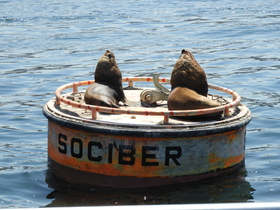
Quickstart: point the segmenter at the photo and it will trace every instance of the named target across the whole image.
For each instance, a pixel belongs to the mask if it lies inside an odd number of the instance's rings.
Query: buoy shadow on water
[[[160,186],[137,188],[128,188],[130,189],[107,187],[71,184],[55,176],[50,170],[47,172],[46,181],[49,187],[55,189],[51,193],[47,195],[47,198],[52,200],[48,207],[75,206],[91,206],[122,205],[132,205],[173,204],[210,203],[243,202],[247,202],[253,199],[253,194],[254,190],[245,178],[247,173],[245,167],[241,166],[239,170],[229,174],[224,175],[193,182],[189,182]]]
[[[153,107],[133,107],[109,108],[83,104],[83,92],[78,92],[78,86],[89,85],[94,81],[83,81],[69,84],[59,87],[56,92],[56,98],[51,99],[43,108],[43,113],[48,119],[48,146],[49,168],[56,176],[70,183],[97,186],[124,188],[134,188],[167,185],[191,181],[195,181],[230,173],[244,164],[245,152],[246,126],[251,121],[251,113],[247,107],[240,103],[241,98],[236,92],[217,86],[209,85],[209,87],[232,95],[232,99],[221,98],[228,102],[219,107],[201,110],[168,111],[165,100]],[[129,83],[130,88],[124,92],[129,100],[139,102],[142,89],[133,89],[133,82],[140,81],[152,81],[152,78],[126,78],[122,80]],[[220,119],[203,121],[181,120],[175,116],[188,116],[208,114],[223,111],[224,115]],[[73,88],[72,92],[61,95],[61,91],[69,88]],[[168,79],[161,79],[158,81],[169,83]]]

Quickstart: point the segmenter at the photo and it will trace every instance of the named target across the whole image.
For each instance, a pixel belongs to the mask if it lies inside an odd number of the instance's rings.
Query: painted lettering
[[[135,152],[135,147],[134,147],[130,145],[119,145],[119,164],[128,165],[134,165],[135,161],[135,156],[134,158]]]
[[[156,159],[156,154],[152,153],[149,153],[149,151],[158,151],[159,149],[159,147],[151,146],[143,146],[142,149],[142,165],[145,166],[158,166],[159,164],[159,162],[153,161],[149,161],[146,159]]]
[[[88,159],[91,161],[100,162],[102,160],[102,156],[100,156],[100,155],[96,157],[92,156],[92,154],[95,149],[92,148],[94,147],[100,149],[102,149],[102,144],[99,142],[89,142],[88,145]]]
[[[171,158],[175,164],[179,166],[181,165],[177,159],[181,157],[182,153],[182,151],[181,147],[177,146],[173,146],[175,147],[166,147],[165,158],[165,165],[169,167],[170,161]],[[177,153],[171,153],[175,151]]]
[[[67,154],[67,146],[66,142],[67,140],[67,136],[63,134],[59,134],[58,137],[58,146],[59,144],[58,149],[58,151],[63,154]]]
[[[71,155],[76,158],[81,158],[83,155],[83,141],[82,143],[81,139],[76,138],[72,138],[71,141]]]
[[[113,144],[109,144],[108,147],[108,163],[112,163],[113,157]]]
[[[87,158],[89,161],[107,163],[111,164],[130,165],[134,165],[137,160],[141,161],[141,166],[159,166],[161,165],[168,166],[172,165],[181,166],[179,161],[182,154],[182,148],[179,146],[169,146],[163,147],[146,145],[142,147],[142,151],[136,151],[136,148],[132,145],[117,144],[116,142],[110,143],[106,146],[101,143],[103,142],[94,141],[90,141],[87,143],[78,138],[71,138],[68,144],[67,136],[60,133],[57,140],[58,142],[58,152],[62,154],[68,154],[75,158]],[[163,155],[164,152],[164,160],[161,161],[158,157],[162,157]],[[118,159],[113,159],[116,155]],[[135,158],[140,156],[140,158],[138,159]]]

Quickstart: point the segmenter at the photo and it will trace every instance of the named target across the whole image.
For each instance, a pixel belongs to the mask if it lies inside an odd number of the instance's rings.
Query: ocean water
[[[77,1],[65,0],[34,1],[30,0],[0,0],[0,169],[0,208],[19,208],[54,206],[79,206],[149,204],[177,204],[243,202],[279,202],[280,194],[280,73],[280,1],[274,0],[236,1],[226,0],[194,0],[186,1],[140,0],[116,1],[112,0],[98,1],[83,0]],[[242,96],[242,102],[253,112],[253,119],[247,127],[245,166],[238,172],[222,179],[152,190],[127,191],[95,189],[89,192],[69,189],[67,184],[56,181],[48,171],[47,160],[47,120],[43,115],[41,110],[43,105],[52,98],[57,87],[67,83],[92,79],[96,63],[105,50],[110,49],[115,53],[116,59],[124,77],[148,77],[159,72],[161,77],[169,78],[174,64],[184,48],[189,49],[206,72],[209,83],[226,87],[234,90]],[[52,184],[46,182],[47,177]]]

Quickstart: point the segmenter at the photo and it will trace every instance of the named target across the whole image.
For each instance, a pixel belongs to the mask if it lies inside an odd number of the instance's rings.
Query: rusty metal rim
[[[101,112],[119,114],[147,115],[155,115],[164,117],[164,122],[167,123],[170,116],[191,116],[207,114],[220,112],[224,111],[225,115],[229,117],[229,109],[238,105],[241,100],[241,97],[235,91],[222,87],[214,85],[209,85],[209,88],[224,92],[229,94],[233,96],[233,100],[229,104],[223,105],[217,107],[205,109],[190,110],[168,111],[154,111],[156,110],[146,108],[145,110],[134,110],[133,108],[127,109],[110,108],[74,102],[65,98],[61,95],[61,91],[66,89],[73,88],[73,92],[78,92],[78,87],[81,86],[90,85],[94,83],[94,81],[79,81],[81,82],[76,82],[63,85],[58,88],[55,93],[57,100],[57,104],[64,103],[70,105],[74,107],[88,110],[92,111],[92,118],[95,119],[97,115],[96,112]],[[123,79],[123,82],[129,82],[129,87],[133,87],[133,82],[137,81],[148,82],[154,81],[152,77],[134,77],[130,78],[128,77]],[[168,79],[163,78],[158,80],[159,82],[168,83],[171,81]]]
[[[210,135],[219,133],[223,133],[229,131],[236,130],[245,126],[250,122],[252,117],[249,108],[245,115],[236,120],[225,123],[202,126],[181,127],[177,129],[173,127],[155,126],[148,126],[144,129],[140,127],[139,128],[126,126],[121,126],[115,125],[115,126],[100,124],[94,124],[86,122],[79,121],[75,121],[57,116],[51,113],[48,109],[47,104],[43,108],[43,113],[47,119],[54,123],[63,127],[73,129],[79,131],[90,133],[109,135],[125,136],[129,136],[151,138],[172,138],[189,137]]]
[[[215,120],[203,121],[203,125],[202,123],[198,121],[198,122],[193,121],[191,124],[184,124],[178,123],[180,124],[169,123],[159,122],[153,125],[149,124],[142,123],[132,124],[119,121],[120,122],[113,122],[106,120],[107,121],[101,120],[95,120],[78,116],[74,116],[63,112],[56,107],[55,103],[55,97],[46,104],[47,110],[54,115],[61,117],[61,118],[70,120],[90,123],[93,125],[97,124],[102,125],[118,127],[151,127],[155,128],[157,127],[162,129],[167,128],[190,128],[202,126],[215,126],[221,124],[221,122],[224,124],[237,120],[240,120],[241,116],[245,115],[248,110],[248,108],[241,104],[239,110],[240,110],[239,114],[230,116],[231,117],[225,117],[222,121],[220,120]]]

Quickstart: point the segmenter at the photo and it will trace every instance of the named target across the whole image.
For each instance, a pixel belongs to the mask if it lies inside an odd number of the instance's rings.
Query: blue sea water
[[[7,208],[57,206],[152,204],[226,203],[227,202],[279,202],[280,194],[280,66],[280,1],[274,0],[261,1],[201,0],[180,1],[176,0],[165,1],[161,0],[129,0],[125,1],[65,0],[34,1],[29,0],[0,0],[0,7],[0,182],[0,208]],[[209,83],[226,87],[234,90],[242,96],[242,102],[253,112],[253,119],[247,127],[246,154],[245,165],[237,174],[221,179],[192,185],[188,184],[162,190],[133,192],[113,191],[108,192],[96,189],[91,192],[64,190],[46,182],[49,173],[47,165],[47,120],[43,115],[41,110],[43,105],[52,98],[57,87],[70,82],[93,79],[94,70],[98,59],[108,48],[114,52],[118,63],[124,77],[152,76],[155,72],[168,79],[174,64],[183,48],[190,49],[207,74]]]

